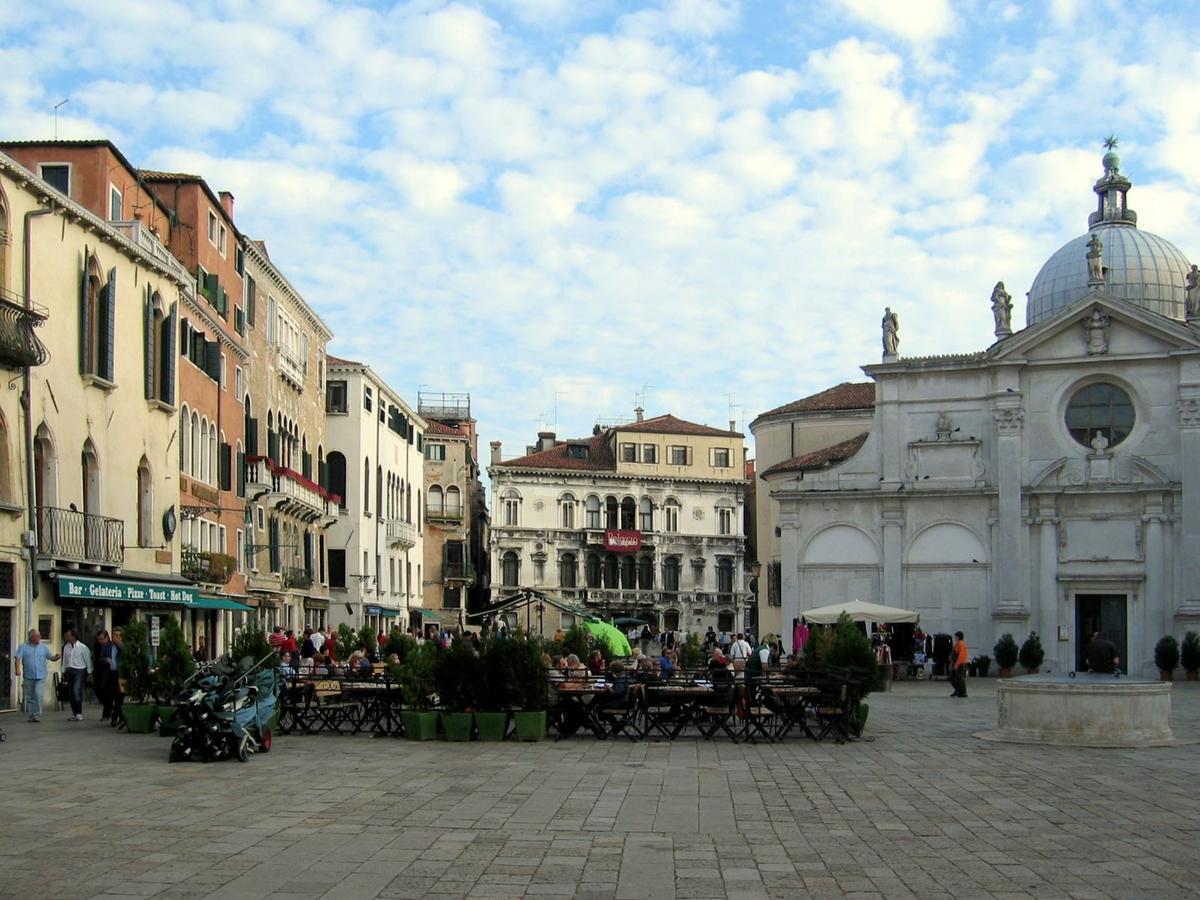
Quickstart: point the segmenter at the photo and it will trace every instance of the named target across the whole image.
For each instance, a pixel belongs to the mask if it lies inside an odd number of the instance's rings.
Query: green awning
[[[243,612],[254,612],[254,608],[230,599],[206,597],[198,597],[191,608],[204,609],[212,609],[227,610]]]
[[[195,607],[199,605],[199,591],[195,586],[127,581],[116,579],[58,575],[56,579],[57,592],[60,600],[84,603],[90,601],[102,605],[108,602],[124,602],[163,606]]]
[[[440,624],[441,620],[433,610],[429,610],[422,608],[410,608],[410,614],[419,614],[422,618],[422,623],[433,623]]]
[[[384,617],[399,617],[399,610],[392,608],[388,608],[384,607],[380,609],[380,614]]]

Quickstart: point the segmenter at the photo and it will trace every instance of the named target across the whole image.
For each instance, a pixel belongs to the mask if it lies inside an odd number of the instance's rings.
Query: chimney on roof
[[[640,405],[634,409],[636,423],[637,422],[644,422],[644,410]]]
[[[492,441],[490,444],[491,455],[490,453],[490,464],[497,464],[501,463],[501,449],[502,445],[501,441]]]
[[[736,432],[736,420],[731,419],[729,422],[729,432]]]
[[[234,203],[234,195],[228,191],[220,191],[218,195],[223,209],[229,219],[233,221]]]
[[[543,431],[538,433],[538,438],[537,447],[539,451],[548,450],[556,446],[556,436],[555,432]]]

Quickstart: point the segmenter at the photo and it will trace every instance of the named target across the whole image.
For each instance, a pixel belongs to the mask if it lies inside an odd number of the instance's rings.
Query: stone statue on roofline
[[[1097,234],[1092,234],[1087,244],[1088,251],[1086,257],[1088,268],[1088,282],[1090,286],[1100,286],[1104,285],[1103,254],[1103,242]]]
[[[898,315],[890,310],[890,307],[885,307],[885,312],[882,321],[882,338],[884,357],[898,357],[898,347],[899,343],[898,332],[899,324]]]
[[[991,308],[993,313],[995,325],[995,334],[997,338],[1012,335],[1011,316],[1013,305],[1011,296],[1006,290],[1003,281],[998,281],[995,286],[991,295]]]
[[[1186,276],[1186,293],[1185,306],[1187,319],[1192,320],[1200,318],[1200,270],[1194,263]]]

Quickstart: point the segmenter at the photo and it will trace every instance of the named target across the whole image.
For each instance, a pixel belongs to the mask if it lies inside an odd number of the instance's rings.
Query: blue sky
[[[0,27],[0,121],[6,138],[48,138],[58,100],[61,138],[110,137],[137,165],[201,173],[215,190],[233,190],[239,227],[258,239],[336,333],[330,351],[369,362],[410,400],[418,389],[470,391],[483,440],[500,439],[511,456],[545,426],[564,436],[587,434],[598,417],[630,417],[635,405],[711,424],[748,423],[758,412],[861,374],[858,366],[879,360],[879,321],[885,304],[899,312],[904,356],[980,349],[991,343],[990,289],[1004,279],[1023,322],[1023,297],[1040,265],[1059,245],[1085,230],[1105,134],[1117,133],[1140,224],[1200,258],[1200,57],[1187,4],[837,0],[823,3],[677,0],[648,4],[522,0],[492,2],[328,3],[317,0],[110,0],[11,4]]]

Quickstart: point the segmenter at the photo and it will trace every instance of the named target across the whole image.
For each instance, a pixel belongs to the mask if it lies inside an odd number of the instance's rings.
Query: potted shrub
[[[1154,649],[1154,660],[1160,671],[1160,681],[1173,681],[1173,671],[1180,663],[1180,651],[1178,641],[1168,634],[1159,640]]]
[[[518,704],[517,685],[514,664],[516,657],[528,647],[528,642],[521,634],[507,639],[489,638],[482,646],[482,651],[479,661],[479,707],[474,716],[480,741],[500,741],[504,739],[510,710]]]
[[[151,731],[156,713],[156,705],[151,701],[154,688],[150,665],[149,627],[144,621],[132,620],[122,629],[123,639],[122,651],[119,658],[119,674],[122,682],[125,701],[122,705],[122,711],[128,731],[132,733],[147,733]]]
[[[678,662],[680,667],[686,669],[698,669],[703,667],[707,661],[701,637],[694,632],[689,634],[679,647],[679,657]]]
[[[415,638],[405,633],[397,627],[393,627],[388,634],[384,649],[384,656],[385,660],[393,654],[399,657],[401,662],[407,659],[409,654],[414,651],[417,645]]]
[[[519,650],[512,657],[512,673],[516,690],[516,700],[520,708],[513,713],[515,736],[521,741],[540,741],[545,737],[547,726],[547,673],[542,657],[542,648],[536,640],[515,642]]]
[[[364,625],[357,633],[357,649],[362,651],[369,659],[373,660],[377,659],[380,649],[378,641],[378,633],[368,625]],[[347,660],[350,654],[346,654],[342,658]]]
[[[1021,646],[1019,653],[1019,661],[1028,674],[1035,674],[1040,670],[1045,654],[1038,634],[1034,630]]]
[[[573,653],[583,660],[587,660],[590,654],[590,632],[582,625],[574,624],[566,632],[562,642],[561,654],[565,656]],[[602,653],[607,645],[601,642]]]
[[[991,658],[986,655],[980,655],[973,660],[975,668],[975,672],[978,677],[987,677],[990,670]]]
[[[174,735],[177,713],[177,703],[184,684],[195,671],[196,666],[181,627],[174,616],[168,615],[162,625],[154,675],[154,689],[160,726],[160,734],[164,736]]]
[[[478,705],[480,661],[470,643],[461,637],[453,641],[449,649],[443,650],[436,655],[433,674],[441,709],[441,722],[446,739],[453,741],[470,741],[475,709]]]
[[[1005,678],[1010,676],[1012,668],[1018,663],[1019,649],[1011,633],[1005,633],[996,644],[993,649],[998,669],[998,677]]]
[[[1200,635],[1193,631],[1188,631],[1185,636],[1180,649],[1181,665],[1185,669],[1187,681],[1196,681],[1200,676]]]
[[[879,667],[870,639],[844,612],[834,627],[826,630],[830,633],[819,649],[818,663],[826,668],[847,670],[857,699],[854,706],[854,721],[851,727],[854,735],[861,735],[869,713],[869,704],[862,701],[871,691],[876,682]]]
[[[434,739],[437,733],[438,713],[430,709],[430,697],[434,690],[433,671],[437,648],[431,641],[413,648],[393,674],[399,683],[403,705],[401,719],[408,739],[424,741]]]

